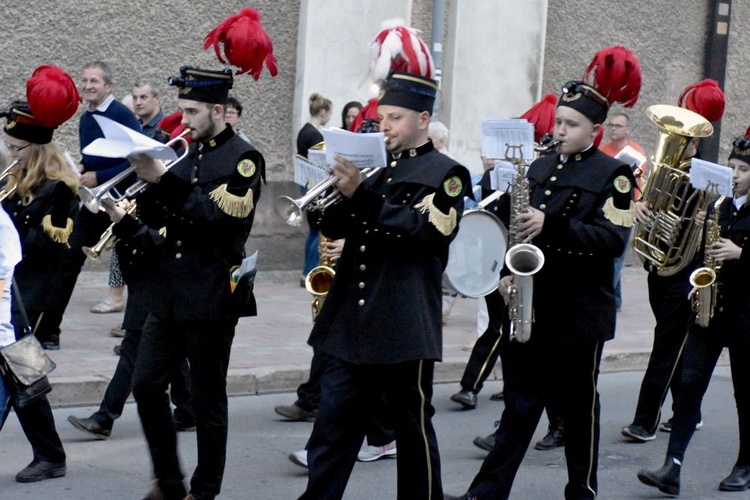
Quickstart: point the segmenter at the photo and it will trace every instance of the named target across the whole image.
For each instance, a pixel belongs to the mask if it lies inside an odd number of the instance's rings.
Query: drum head
[[[461,219],[458,233],[450,245],[448,262],[444,275],[444,281],[449,288],[464,296],[476,298],[485,296],[495,290],[499,284],[501,272],[507,247],[507,230],[500,220],[490,212],[481,209],[466,212]]]

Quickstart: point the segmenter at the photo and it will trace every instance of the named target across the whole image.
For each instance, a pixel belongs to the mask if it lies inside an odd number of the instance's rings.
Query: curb
[[[227,391],[229,396],[242,396],[288,392],[295,392],[298,386],[307,380],[309,370],[296,367],[287,367],[281,366],[261,371],[230,369],[227,378]],[[87,376],[85,377],[50,377],[53,390],[48,397],[53,408],[85,406],[99,406],[110,379],[102,376]],[[620,352],[605,354],[601,360],[601,373],[624,371],[645,371],[651,352],[643,352]],[[434,383],[459,383],[466,366],[466,361],[449,361],[436,364],[434,378]],[[499,367],[496,366],[488,380],[501,380],[502,376]],[[726,349],[720,357],[718,365],[728,365],[729,359]]]

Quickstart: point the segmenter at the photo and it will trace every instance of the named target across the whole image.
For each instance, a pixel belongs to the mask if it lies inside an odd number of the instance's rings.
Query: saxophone
[[[319,265],[312,269],[307,275],[304,282],[306,290],[313,295],[313,300],[311,304],[313,322],[315,322],[335,276],[334,263],[332,259],[319,257]],[[319,254],[322,249],[322,243],[332,241],[331,239],[321,235],[321,243],[319,246]]]
[[[696,315],[695,323],[704,328],[708,326],[713,315],[717,297],[717,290],[718,286],[717,279],[722,263],[706,253],[704,260],[705,266],[697,269],[691,274],[689,279],[693,288],[690,293],[689,297],[691,301],[692,308]],[[721,236],[721,229],[719,221],[720,207],[726,197],[722,196],[715,202],[713,216],[706,221],[706,234],[705,249],[709,248],[713,243],[718,242]]]
[[[525,174],[526,163],[521,155],[517,157],[508,157],[508,151],[519,147],[508,145],[506,151],[506,159],[515,165],[516,171],[511,189],[511,214],[509,232],[509,243],[510,247],[505,256],[505,263],[513,276],[513,284],[508,288],[509,298],[509,318],[510,322],[509,335],[510,340],[521,342],[527,342],[531,334],[531,326],[534,321],[533,308],[533,277],[542,267],[544,263],[544,255],[540,249],[534,245],[520,242],[520,238],[517,215],[529,211],[529,184]]]

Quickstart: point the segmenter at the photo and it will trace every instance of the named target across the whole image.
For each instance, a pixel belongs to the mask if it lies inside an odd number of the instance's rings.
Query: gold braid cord
[[[227,191],[227,184],[223,184],[210,193],[211,199],[216,202],[221,210],[225,213],[233,217],[243,218],[248,216],[254,208],[253,191],[249,187],[246,194],[242,197],[232,194]]]
[[[57,227],[52,224],[51,215],[47,214],[42,221],[42,228],[50,237],[54,242],[66,244],[73,230],[73,220],[68,217],[65,228],[61,228]]]
[[[442,213],[434,204],[434,198],[435,194],[433,193],[424,197],[422,201],[415,206],[415,208],[420,209],[422,213],[429,212],[429,222],[434,225],[441,234],[448,236],[453,232],[457,224],[457,213],[455,208],[451,207],[448,214]]]
[[[625,227],[632,227],[634,223],[634,203],[630,201],[630,208],[626,210],[616,208],[614,204],[613,198],[610,197],[605,203],[603,210],[605,218],[614,224]]]

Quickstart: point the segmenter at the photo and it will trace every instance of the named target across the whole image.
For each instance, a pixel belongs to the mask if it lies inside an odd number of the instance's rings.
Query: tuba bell
[[[713,126],[701,115],[680,107],[668,105],[654,105],[647,109],[648,117],[658,127],[659,135],[651,171],[644,190],[642,199],[653,213],[653,217],[649,224],[635,223],[633,246],[635,251],[644,262],[650,262],[656,266],[658,275],[671,276],[685,268],[692,260],[700,243],[702,229],[696,222],[695,215],[700,211],[705,211],[713,197],[705,192],[691,188],[688,170],[690,162],[681,159],[692,138],[702,138],[712,136]]]

